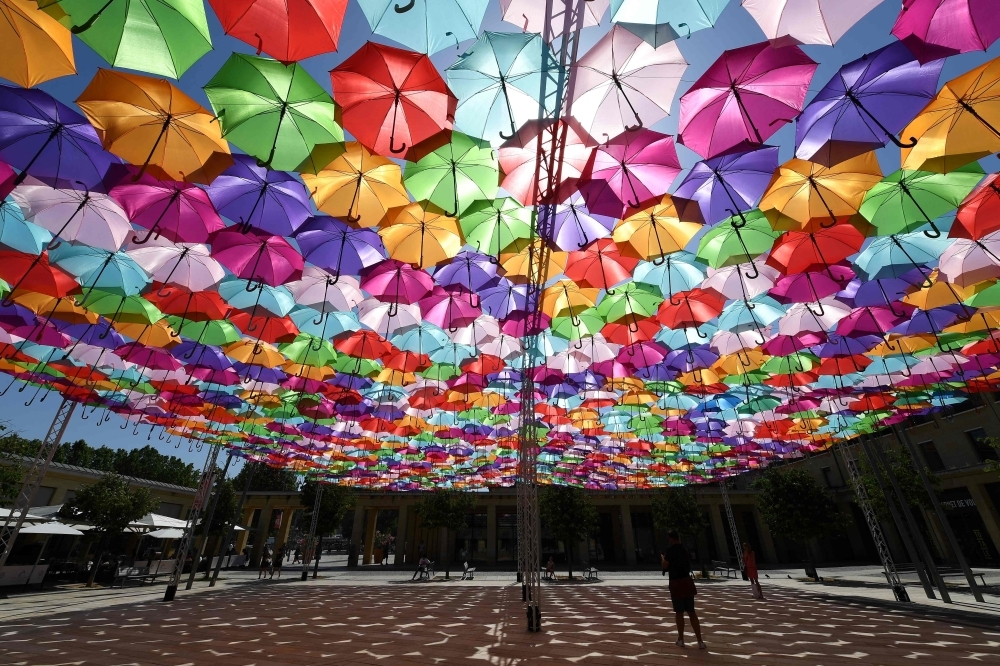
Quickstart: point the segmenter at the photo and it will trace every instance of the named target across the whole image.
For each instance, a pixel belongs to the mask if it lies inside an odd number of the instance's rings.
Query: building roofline
[[[187,494],[196,495],[197,489],[195,488],[124,475],[120,475],[128,480],[130,484],[148,488]],[[58,470],[70,472],[97,479],[102,477],[109,472],[52,461],[49,466],[49,470]],[[25,462],[29,462],[33,459],[26,457],[21,457]]]

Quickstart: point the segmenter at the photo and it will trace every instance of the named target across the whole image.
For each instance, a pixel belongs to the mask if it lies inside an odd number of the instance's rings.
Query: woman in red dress
[[[743,559],[746,574],[751,583],[752,587],[755,587],[760,599],[764,598],[758,579],[758,572],[756,562],[755,554],[749,543],[744,542],[742,545],[743,549]]]

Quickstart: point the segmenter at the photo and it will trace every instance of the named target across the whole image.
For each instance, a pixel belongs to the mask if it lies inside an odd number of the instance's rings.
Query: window
[[[928,468],[933,472],[938,472],[945,469],[944,463],[933,441],[927,441],[917,444],[920,450]]]
[[[966,431],[966,435],[970,443],[973,447],[981,463],[987,460],[996,460],[1000,459],[997,450],[990,446],[987,440],[988,436],[983,428],[977,428],[972,430]]]
[[[831,467],[826,466],[821,468],[821,471],[826,487],[831,488],[834,486],[832,475]]]
[[[182,504],[177,503],[161,502],[157,511],[158,514],[169,517],[179,519],[183,506]]]
[[[51,500],[55,492],[55,488],[53,487],[40,486],[32,497],[29,506],[34,507],[47,506],[51,504]]]

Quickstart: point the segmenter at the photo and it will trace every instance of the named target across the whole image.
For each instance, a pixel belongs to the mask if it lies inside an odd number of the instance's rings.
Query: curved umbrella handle
[[[399,154],[405,152],[407,146],[404,142],[398,149],[394,145],[394,135],[390,137],[390,145],[389,147],[391,152],[395,154]]]
[[[824,229],[828,229],[836,226],[837,222],[836,218],[833,218],[820,222],[820,227]]]
[[[132,242],[134,244],[140,245],[148,243],[152,239],[154,235],[158,238],[160,234],[157,229],[158,224],[150,228],[146,236],[141,239],[137,235],[133,235]]]
[[[407,4],[402,6],[398,4],[394,5],[394,11],[399,14],[407,13],[414,8],[416,0],[410,0]]]
[[[698,337],[702,339],[707,339],[710,337],[701,331],[699,327],[694,327],[694,328]]]
[[[263,49],[263,40],[260,34],[255,32],[254,35],[258,39],[258,43],[255,55],[259,57]]]
[[[760,276],[759,270],[757,267],[755,262],[751,259],[752,273],[745,273],[744,275],[749,279],[753,280]]]
[[[931,239],[935,239],[941,237],[941,232],[932,220],[930,223],[931,230],[924,230],[924,235]]]

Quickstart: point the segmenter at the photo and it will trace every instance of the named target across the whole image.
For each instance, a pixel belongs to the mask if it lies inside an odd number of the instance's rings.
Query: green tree
[[[316,534],[318,536],[336,532],[348,512],[354,505],[355,498],[351,488],[343,486],[324,483]],[[315,504],[315,497],[318,484],[314,479],[306,479],[301,487],[302,503],[306,508],[303,517],[306,525],[311,524],[313,508]]]
[[[227,478],[222,481],[215,491],[220,493],[208,531],[210,535],[218,535],[225,534],[234,522],[238,520],[237,512],[238,506],[238,496],[232,480]],[[216,472],[221,475],[221,468]],[[202,526],[198,526],[199,534]]]
[[[63,505],[59,513],[60,517],[89,523],[93,526],[87,535],[97,539],[98,558],[87,582],[87,587],[92,587],[99,567],[112,540],[123,532],[130,523],[140,518],[153,510],[156,504],[149,490],[145,488],[131,488],[127,479],[119,474],[107,473],[96,483],[82,487],[75,496]]]
[[[27,440],[14,433],[9,433],[0,438],[0,506],[10,506],[16,501],[22,487],[25,469],[24,458],[32,458],[37,454],[40,444],[39,440]],[[8,427],[0,423],[0,432],[6,431]]]
[[[757,506],[765,523],[773,534],[790,538],[808,546],[809,541],[830,534],[842,532],[845,526],[844,519],[831,495],[822,488],[808,472],[798,469],[770,469],[751,486],[758,491]],[[807,547],[808,559],[813,570],[815,565],[811,550]]]
[[[439,529],[444,531],[444,543],[448,543],[450,532],[463,529],[466,525],[466,517],[474,509],[475,501],[471,494],[452,490],[441,490],[428,493],[417,505],[416,509],[420,517],[421,524],[430,529]],[[446,578],[450,577],[451,554],[445,545],[445,552],[440,554],[445,564]]]
[[[548,485],[540,488],[538,497],[540,516],[550,534],[562,541],[567,561],[569,579],[573,580],[572,559],[572,549],[579,541],[595,532],[598,525],[598,515],[596,509],[585,491],[577,487],[556,485]]]
[[[932,509],[933,506],[926,492],[917,468],[908,452],[893,448],[882,449],[890,467],[897,479],[907,504]],[[867,455],[858,455],[859,469],[862,481],[875,511],[884,520],[890,520],[891,516],[885,495],[880,488],[875,472]],[[888,491],[893,492],[885,473],[884,467],[879,463],[880,473]],[[926,468],[925,469],[936,490],[940,485],[939,478]]]
[[[285,469],[271,467],[263,463],[256,463],[257,467],[253,474],[249,490],[254,491],[293,492],[299,490],[299,477],[295,473]],[[234,487],[241,493],[246,485],[247,476],[255,463],[246,463],[233,478]]]
[[[200,478],[200,471],[192,464],[184,463],[179,457],[163,455],[153,447],[148,445],[134,449],[112,449],[106,446],[93,448],[83,439],[72,442],[65,442],[58,447],[53,457],[54,462],[68,464],[148,480],[195,488]]]

